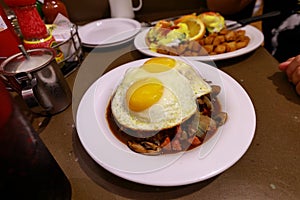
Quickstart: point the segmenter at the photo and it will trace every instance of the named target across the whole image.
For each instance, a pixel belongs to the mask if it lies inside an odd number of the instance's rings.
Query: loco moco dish
[[[200,145],[203,143],[204,138],[214,133],[218,127],[225,123],[227,114],[221,111],[217,96],[220,91],[220,87],[212,85],[203,80],[201,76],[189,65],[183,61],[165,57],[150,58],[141,66],[129,69],[125,74],[121,82],[116,89],[107,108],[107,120],[114,135],[132,150],[138,153],[149,155],[157,155],[165,153],[174,153],[191,149]]]

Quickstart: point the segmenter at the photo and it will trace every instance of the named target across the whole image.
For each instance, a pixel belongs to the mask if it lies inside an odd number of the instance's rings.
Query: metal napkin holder
[[[67,53],[63,52],[64,54],[64,59],[58,63],[64,76],[66,77],[69,75],[78,68],[81,64],[83,60],[83,52],[81,40],[78,33],[78,27],[76,24],[72,24],[70,28],[70,37],[64,41],[60,41],[55,45],[51,48],[57,49],[55,50],[63,51],[64,48],[68,49],[72,49],[71,53]]]

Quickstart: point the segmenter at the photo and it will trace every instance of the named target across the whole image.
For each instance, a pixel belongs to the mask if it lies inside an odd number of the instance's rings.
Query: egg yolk
[[[152,58],[146,61],[142,67],[144,69],[149,72],[154,73],[158,73],[167,71],[175,67],[176,61],[174,59],[165,57],[155,57],[157,58]]]
[[[140,80],[132,84],[128,89],[126,95],[126,101],[127,99],[129,109],[133,111],[138,112],[142,111],[150,107],[159,101],[163,94],[164,88],[164,87],[161,82],[157,79],[153,78],[150,78],[146,79]]]

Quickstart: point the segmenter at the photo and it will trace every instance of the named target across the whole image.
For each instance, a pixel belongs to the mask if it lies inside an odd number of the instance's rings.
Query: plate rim
[[[222,167],[215,171],[208,174],[200,179],[196,177],[196,178],[188,180],[173,182],[151,182],[147,181],[147,175],[143,174],[136,174],[128,173],[116,170],[108,166],[103,163],[91,152],[83,138],[81,131],[82,131],[81,127],[78,123],[79,116],[82,110],[83,103],[82,99],[83,100],[89,92],[92,97],[97,86],[97,82],[101,79],[101,77],[94,82],[89,88],[83,96],[80,102],[77,113],[76,120],[76,128],[80,127],[78,131],[79,138],[83,145],[83,146],[90,156],[101,166],[112,173],[118,176],[131,181],[143,184],[157,186],[177,186],[189,184],[202,181],[217,175],[221,173],[233,165],[245,154],[249,147],[253,139],[255,133],[256,125],[256,116],[255,112],[254,107],[250,98],[247,93],[240,84],[227,74],[218,69],[201,62],[193,61],[195,62],[203,64],[212,68],[218,71],[227,79],[235,83],[235,87],[239,88],[240,92],[242,92],[244,96],[249,102],[248,106],[251,111],[253,123],[251,127],[252,127],[251,133],[247,141],[247,145],[244,147],[243,151],[239,152],[241,154],[237,158],[227,165]],[[152,172],[147,174],[156,175],[154,174],[158,172]],[[112,71],[117,69],[127,64],[125,64],[117,68],[112,70]],[[141,60],[137,60],[129,63],[137,62]],[[104,75],[106,77],[109,72]],[[162,169],[163,172],[166,169]],[[147,59],[142,59],[143,61]]]
[[[251,31],[251,33],[256,34],[255,38],[251,38],[254,39],[256,43],[249,43],[253,45],[252,46],[248,48],[247,47],[231,52],[216,55],[204,56],[191,56],[187,57],[183,56],[174,56],[162,54],[149,50],[149,49],[145,42],[145,37],[147,32],[151,27],[146,28],[136,35],[134,41],[134,45],[137,50],[146,55],[155,57],[160,56],[166,56],[175,58],[182,57],[183,57],[190,60],[203,61],[212,61],[223,60],[240,56],[251,52],[258,48],[263,42],[264,40],[264,36],[262,32],[255,27],[251,25],[246,25],[246,26],[239,28],[239,29]],[[226,20],[226,23],[234,23],[235,21]]]

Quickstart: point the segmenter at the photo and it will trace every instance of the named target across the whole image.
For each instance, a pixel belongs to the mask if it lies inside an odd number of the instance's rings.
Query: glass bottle
[[[6,58],[10,56],[20,52],[18,45],[20,44],[20,40],[16,34],[13,27],[8,19],[6,14],[4,10],[0,5],[0,50],[0,63]]]
[[[0,79],[0,154],[0,189],[1,199],[30,199],[35,200],[37,199],[50,200],[54,199],[59,200],[67,200],[71,199],[71,186],[69,181],[62,170],[38,135],[35,131],[9,93]]]
[[[36,5],[38,12],[42,19],[44,18],[44,15],[42,9],[43,3],[38,0],[36,1]]]
[[[63,15],[68,18],[68,13],[65,5],[62,1],[58,0],[44,0],[44,3],[42,7],[42,10],[44,14],[45,22],[48,24],[52,24],[59,13]]]
[[[19,23],[22,34],[25,40],[31,40],[47,38],[49,35],[48,31],[36,8],[36,2],[31,0],[24,0],[20,1],[12,0],[4,0],[4,1],[14,12],[17,17],[18,23]]]

